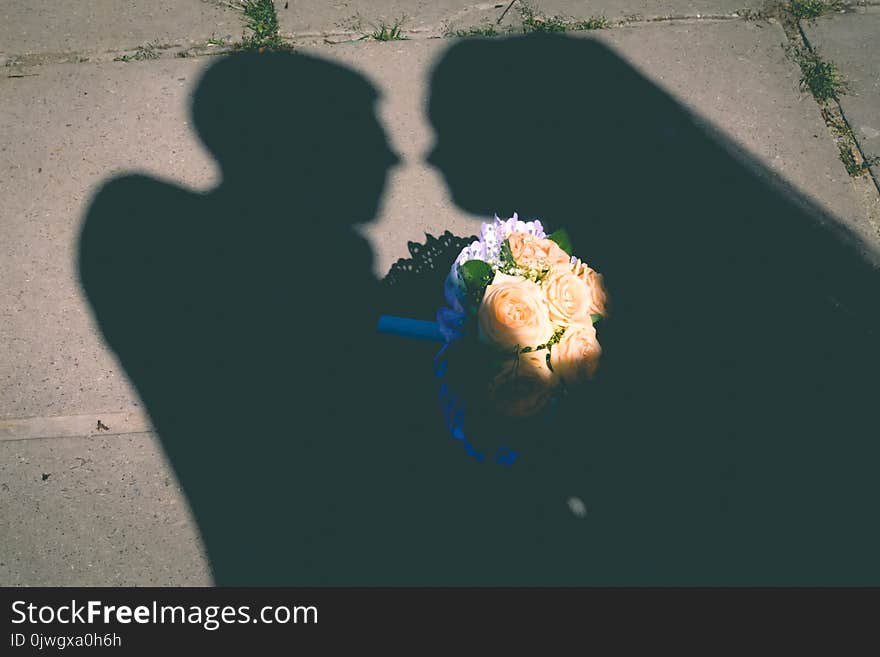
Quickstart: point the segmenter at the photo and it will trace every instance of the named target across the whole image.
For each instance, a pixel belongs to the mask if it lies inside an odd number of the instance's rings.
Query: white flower
[[[502,220],[496,214],[492,222],[486,222],[481,225],[480,238],[463,248],[453,264],[444,284],[444,292],[449,308],[442,310],[438,317],[441,324],[441,328],[449,341],[453,332],[459,328],[460,320],[463,316],[466,293],[466,288],[459,275],[459,267],[469,260],[477,259],[489,263],[496,272],[501,266],[501,246],[512,232],[527,233],[541,239],[547,237],[540,220],[525,222],[520,221],[516,212],[510,219]]]
[[[527,233],[538,238],[546,238],[541,222],[537,220],[526,222],[519,220],[518,213],[514,213],[513,217],[506,220],[500,220],[496,215],[494,223],[495,233],[499,243],[508,237],[511,233],[516,232]]]
[[[502,245],[512,232],[518,232],[527,233],[541,239],[545,238],[546,234],[540,221],[536,220],[527,222],[520,221],[516,211],[510,219],[502,220],[496,214],[492,222],[486,222],[481,225],[479,238],[463,249],[453,264],[450,274],[453,279],[458,280],[458,270],[461,265],[469,260],[477,259],[482,260],[490,264],[495,271],[501,267],[501,251]]]

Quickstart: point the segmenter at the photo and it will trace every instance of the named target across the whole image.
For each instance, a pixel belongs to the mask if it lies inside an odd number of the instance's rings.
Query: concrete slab
[[[832,16],[801,24],[809,41],[824,57],[836,63],[850,83],[850,90],[840,98],[840,104],[866,156],[880,156],[880,6],[858,7],[854,13]],[[875,179],[880,180],[880,165],[872,168]]]
[[[243,25],[240,12],[230,9],[219,2],[207,2],[203,0],[135,0],[123,3],[113,0],[5,0],[0,6],[0,54],[13,55],[40,53],[85,52],[130,49],[146,43],[171,44],[186,44],[206,39],[212,35],[240,38]]]
[[[208,187],[216,177],[215,166],[189,128],[188,95],[195,75],[208,61],[174,60],[96,65],[65,65],[35,69],[36,77],[0,79],[0,97],[4,100],[0,120],[0,189],[5,200],[0,215],[0,391],[0,417],[13,418],[129,411],[139,401],[92,327],[92,321],[76,281],[76,238],[91,193],[100,182],[122,170],[141,170],[195,187]]]
[[[317,0],[300,1],[287,3],[279,0],[276,4],[283,33],[287,35],[316,34],[330,34],[344,32],[369,33],[382,22],[392,23],[403,18],[403,31],[441,35],[448,30],[466,29],[472,26],[494,24],[505,14],[500,27],[521,26],[520,9],[524,4],[518,1],[504,14],[510,4],[509,0],[494,2],[473,3],[466,0],[444,0],[440,2],[425,0],[360,0],[328,3]],[[764,0],[543,0],[525,4],[546,15],[584,19],[594,16],[604,16],[613,21],[629,18],[649,19],[663,17],[729,16],[746,8],[756,10],[763,6]]]
[[[126,436],[9,441],[0,442],[0,574],[1,586],[112,586],[211,585],[210,571],[185,499],[169,469],[154,436],[146,433]]]
[[[0,387],[0,417],[7,419],[129,411],[138,404],[137,395],[96,332],[75,278],[75,241],[84,211],[96,187],[120,171],[137,171],[205,191],[217,182],[217,167],[190,128],[189,96],[200,71],[213,60],[172,58],[146,62],[43,66],[32,69],[34,77],[0,79],[0,95],[6,103],[0,117],[0,165],[4,202],[0,224]],[[782,54],[783,33],[777,26],[741,21],[688,24],[646,24],[592,33],[616,51],[753,156],[863,236],[872,231],[812,100],[799,92],[797,68]],[[453,206],[441,176],[423,160],[434,138],[424,114],[427,77],[434,62],[450,44],[448,39],[318,46],[307,50],[349,65],[374,81],[383,94],[379,112],[404,163],[392,171],[379,219],[365,230],[376,253],[376,273],[382,276],[397,258],[406,256],[406,243],[447,228],[464,235],[474,232],[481,217],[470,216]]]

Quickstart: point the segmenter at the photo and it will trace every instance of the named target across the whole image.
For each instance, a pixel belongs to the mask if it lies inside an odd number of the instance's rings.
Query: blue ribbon
[[[479,462],[485,462],[488,453],[477,448],[468,438],[465,429],[465,421],[467,414],[467,410],[460,397],[450,387],[446,380],[449,364],[444,356],[451,343],[447,343],[434,358],[434,375],[440,381],[439,392],[439,402],[444,423],[449,433],[454,439],[459,440],[467,453]],[[506,445],[500,445],[493,450],[492,461],[500,465],[512,465],[519,458],[519,453],[511,447]]]
[[[438,313],[438,321],[434,322],[384,315],[379,318],[377,328],[379,333],[395,335],[412,339],[425,340],[445,343],[434,359],[434,375],[439,381],[439,402],[444,423],[450,435],[461,442],[466,452],[480,463],[487,459],[486,452],[477,449],[466,436],[465,421],[467,410],[461,399],[450,387],[446,379],[449,363],[444,357],[445,352],[453,342],[461,336],[461,329],[465,319],[465,314],[450,308],[443,308]],[[512,465],[518,458],[520,453],[506,445],[500,445],[494,449],[492,456],[494,463],[501,465]]]

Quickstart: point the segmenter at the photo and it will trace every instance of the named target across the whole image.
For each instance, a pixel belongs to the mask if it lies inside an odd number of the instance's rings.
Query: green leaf
[[[592,322],[594,325],[598,322],[603,318],[603,316],[599,314],[591,314],[591,318]]]
[[[507,264],[511,265],[515,264],[509,244],[509,240],[505,239],[502,243],[500,254],[500,258],[503,264]]]
[[[494,272],[490,264],[484,261],[483,260],[468,260],[459,267],[459,274],[466,288],[467,294],[470,301],[475,304],[479,304],[481,301],[486,288],[492,281],[494,277]]]
[[[569,235],[565,229],[559,229],[548,235],[548,238],[558,244],[561,249],[569,255],[573,255],[573,247]]]

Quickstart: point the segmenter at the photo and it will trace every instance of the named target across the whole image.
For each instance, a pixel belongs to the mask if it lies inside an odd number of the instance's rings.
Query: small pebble
[[[567,504],[572,513],[578,518],[582,518],[586,516],[587,512],[586,506],[582,500],[578,497],[573,496],[567,500]]]

